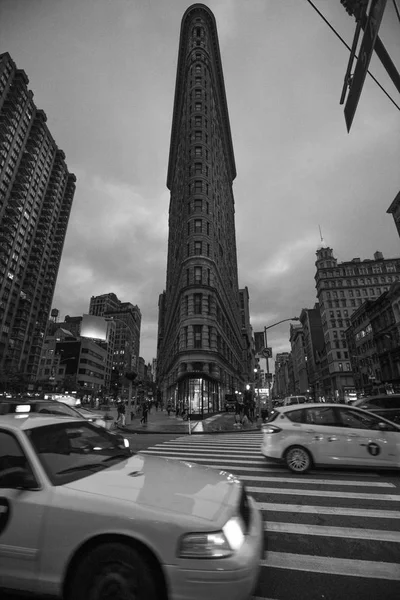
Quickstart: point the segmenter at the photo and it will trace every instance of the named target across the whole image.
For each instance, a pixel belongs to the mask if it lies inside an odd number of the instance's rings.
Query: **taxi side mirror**
[[[19,467],[15,467],[13,468],[7,469],[0,474],[0,488],[7,488],[23,490],[27,490],[38,489],[38,485],[35,479],[30,470]]]

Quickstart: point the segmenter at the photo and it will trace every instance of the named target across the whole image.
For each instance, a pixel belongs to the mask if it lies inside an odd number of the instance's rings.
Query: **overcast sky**
[[[318,224],[339,261],[372,257],[377,249],[387,257],[400,256],[400,242],[392,217],[385,212],[400,189],[400,112],[368,76],[352,128],[348,135],[339,101],[349,53],[306,0],[210,0],[207,4],[216,17],[237,170],[234,186],[237,243],[240,287],[249,287],[252,325],[255,331],[287,317],[298,315],[303,307],[313,307],[315,301],[315,252],[319,242]],[[166,179],[181,17],[191,3],[183,0],[0,0],[0,52],[8,51],[19,68],[26,70],[36,105],[47,113],[49,130],[65,153],[69,170],[77,175],[77,186],[53,303],[63,318],[88,312],[90,296],[113,292],[122,300],[137,304],[142,311],[141,354],[148,362],[156,355],[158,297],[165,287],[169,196]],[[355,25],[338,0],[314,0],[317,6],[351,46]],[[395,64],[400,70],[400,24],[390,0],[379,33]],[[268,331],[274,353],[289,350],[289,322]],[[369,68],[399,105],[399,94],[375,56]]]

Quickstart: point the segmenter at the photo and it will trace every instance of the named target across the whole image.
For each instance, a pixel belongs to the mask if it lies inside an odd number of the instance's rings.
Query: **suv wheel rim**
[[[288,455],[287,461],[288,465],[292,470],[300,472],[306,470],[310,463],[308,455],[304,450],[299,448],[290,451]]]

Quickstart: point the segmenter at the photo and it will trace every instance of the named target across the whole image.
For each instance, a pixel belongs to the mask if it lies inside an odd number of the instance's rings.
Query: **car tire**
[[[66,596],[66,600],[118,600],[122,598],[126,600],[158,600],[159,592],[152,567],[139,551],[128,545],[121,543],[103,543],[90,551],[79,563],[68,584]]]
[[[291,471],[299,474],[306,473],[312,466],[312,458],[309,452],[304,448],[300,446],[292,446],[286,451],[285,456],[285,462],[287,466]]]

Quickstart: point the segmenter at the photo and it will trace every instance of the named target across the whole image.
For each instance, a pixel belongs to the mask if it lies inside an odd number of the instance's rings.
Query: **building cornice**
[[[184,95],[182,88],[185,81],[185,71],[187,67],[188,49],[188,38],[190,34],[190,25],[193,19],[196,15],[201,16],[208,24],[208,29],[212,43],[213,49],[213,55],[212,60],[213,68],[216,78],[216,87],[219,97],[219,103],[221,107],[224,127],[224,136],[231,181],[235,180],[236,174],[236,170],[226,96],[216,22],[214,15],[208,7],[200,3],[196,3],[189,7],[184,14],[182,19],[180,35],[176,81],[170,147],[167,181],[167,187],[171,190],[173,179],[173,175],[176,164],[176,155],[179,143],[180,119],[183,105]]]

